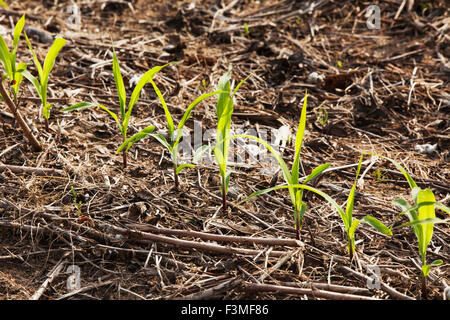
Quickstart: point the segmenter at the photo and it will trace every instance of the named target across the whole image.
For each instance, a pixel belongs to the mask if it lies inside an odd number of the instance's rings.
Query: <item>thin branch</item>
[[[376,298],[357,295],[347,294],[335,292],[327,291],[314,288],[314,287],[310,289],[285,286],[266,284],[247,283],[244,287],[246,291],[255,292],[270,292],[286,294],[306,295],[311,297],[318,298],[328,299],[333,300],[380,300]]]
[[[36,152],[42,151],[42,148],[40,144],[25,121],[24,120],[13,101],[12,101],[10,97],[6,91],[3,85],[3,81],[0,80],[0,92],[1,96],[3,96],[5,102],[8,106],[12,114],[14,115],[15,119],[23,131],[24,134],[28,140],[31,144],[33,151],[38,151]]]

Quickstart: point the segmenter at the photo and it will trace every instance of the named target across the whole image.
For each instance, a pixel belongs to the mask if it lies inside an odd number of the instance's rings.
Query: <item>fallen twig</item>
[[[31,167],[23,166],[9,165],[0,163],[0,172],[2,172],[6,170],[10,170],[14,173],[19,174],[23,173],[30,174],[35,174],[39,176],[63,176],[63,171],[57,169],[49,168],[43,168]]]
[[[285,286],[266,284],[246,283],[244,287],[246,291],[257,292],[273,292],[287,294],[305,295],[313,297],[334,300],[379,300],[379,299],[371,297],[349,294],[328,291],[312,288],[310,289]]]
[[[19,125],[23,131],[24,134],[28,140],[31,144],[33,151],[42,151],[42,148],[40,144],[25,121],[12,100],[6,91],[3,85],[3,81],[0,81],[0,93],[11,112],[14,116],[16,121]]]
[[[59,263],[55,265],[55,266],[50,273],[47,278],[33,295],[30,299],[31,300],[39,300],[39,299],[42,295],[46,289],[47,287],[59,274],[67,261],[66,259],[62,259]]]
[[[200,300],[211,299],[215,298],[221,294],[226,291],[228,291],[240,285],[243,281],[242,279],[237,278],[233,278],[229,280],[224,282],[223,282],[218,285],[200,292],[177,298],[174,298],[174,300]]]
[[[203,232],[194,231],[186,230],[172,229],[157,227],[151,225],[137,224],[128,224],[127,227],[138,229],[140,231],[149,231],[153,233],[157,233],[169,235],[173,235],[186,237],[199,238],[203,240],[219,241],[224,242],[244,243],[251,244],[258,244],[272,246],[286,246],[297,247],[302,246],[301,242],[294,239],[263,238],[259,237],[232,236],[212,234]]]
[[[159,242],[174,245],[178,247],[194,249],[229,255],[237,254],[253,256],[259,255],[262,250],[247,249],[223,246],[211,243],[206,243],[184,240],[157,235],[146,232],[131,230],[107,224],[103,223],[99,223],[108,229],[110,233],[121,234],[125,236],[129,240],[146,243],[151,242]],[[284,256],[287,253],[283,251],[271,251],[269,255],[276,257]]]

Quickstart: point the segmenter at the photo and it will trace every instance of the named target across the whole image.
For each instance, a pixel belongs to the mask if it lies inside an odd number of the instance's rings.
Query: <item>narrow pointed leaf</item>
[[[119,64],[115,50],[113,45],[113,74],[119,99],[119,103],[121,112],[121,121],[124,121],[125,116],[126,94],[125,88],[122,75],[121,73]]]
[[[360,157],[354,182],[349,194],[347,202],[346,211],[347,225],[350,227],[352,223],[353,210],[354,206],[354,201],[356,190],[358,177],[360,172],[361,167],[363,158],[363,153]]]
[[[10,53],[5,41],[1,35],[0,37],[0,59],[2,62],[4,66],[5,73],[9,76],[13,75],[12,74],[12,70]]]
[[[378,231],[386,235],[391,236],[392,234],[392,230],[384,225],[384,224],[377,219],[369,215],[368,215],[361,219],[361,221],[370,225]]]
[[[14,50],[13,48],[14,55],[17,50],[18,44],[25,22],[25,15],[23,15],[19,20],[16,25],[14,31],[13,40]]]
[[[177,176],[184,168],[192,168],[196,166],[192,164],[181,164],[181,165],[177,167],[176,172]]]
[[[429,223],[422,226],[422,235],[419,239],[419,249],[423,255],[426,253],[426,249],[428,245],[431,240],[433,232],[433,223]],[[430,205],[421,206],[418,210],[418,220],[432,219],[435,218],[434,204],[428,204]],[[421,190],[418,195],[417,199],[417,203],[420,204],[426,202],[435,202],[435,198],[433,192],[429,189]]]
[[[449,208],[444,205],[440,203],[436,202],[434,205],[436,209],[437,208],[447,213],[448,214],[450,214],[450,208]]]
[[[39,79],[43,79],[43,70],[42,66],[37,57],[34,51],[26,33],[26,32],[24,33],[27,44],[32,54],[34,63],[38,72]]]
[[[435,266],[439,266],[443,264],[443,260],[439,259],[438,260],[434,260],[431,264],[430,266],[437,267]]]
[[[169,144],[165,138],[165,137],[160,134],[150,134],[150,135],[163,145],[163,146],[167,148],[170,154],[172,155],[172,148],[170,144]]]
[[[292,176],[292,183],[299,183],[299,165],[301,149],[303,140],[304,132],[306,128],[306,124],[307,102],[307,92],[305,92],[304,102],[300,118],[296,135],[295,146],[295,152],[294,159],[291,172]]]
[[[116,154],[120,153],[122,151],[126,148],[126,153],[130,149],[133,144],[139,141],[154,131],[155,127],[153,126],[148,126],[137,133],[131,137],[125,140],[121,146],[120,146],[116,152]]]
[[[177,128],[176,143],[178,143],[182,136],[181,135],[184,126],[186,122],[190,117],[192,111],[194,107],[204,100],[210,97],[224,92],[220,90],[218,90],[211,93],[209,93],[203,94],[194,100],[188,107],[179,123]]]
[[[216,111],[217,118],[220,119],[222,116],[223,110],[224,110],[226,106],[228,106],[230,98],[230,94],[228,93],[222,93],[220,94],[219,94]],[[231,67],[223,76],[219,79],[217,89],[226,92],[230,92]]]
[[[41,94],[41,86],[39,80],[32,75],[31,74],[29,71],[25,70],[21,72],[24,77],[28,80],[35,86],[36,90],[36,91],[41,99],[42,99]]]
[[[435,217],[433,218],[420,219],[406,223],[403,224],[399,226],[399,228],[409,226],[413,226],[426,225],[431,224],[429,225],[438,224],[449,224],[449,219],[445,220]]]
[[[325,164],[320,165],[314,169],[313,170],[310,174],[306,177],[304,182],[305,184],[315,178],[319,175],[325,170],[330,167],[331,164],[327,163]]]
[[[66,42],[66,40],[62,38],[56,38],[49,50],[46,57],[44,61],[43,70],[43,80],[45,83],[48,82],[49,75],[55,64],[55,61],[60,51],[64,46]]]

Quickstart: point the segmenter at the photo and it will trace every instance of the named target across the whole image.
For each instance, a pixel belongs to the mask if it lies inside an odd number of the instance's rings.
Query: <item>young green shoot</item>
[[[256,196],[264,194],[275,190],[288,188],[290,190],[308,190],[317,194],[326,200],[338,213],[344,224],[347,237],[347,248],[351,260],[355,251],[355,231],[361,222],[366,223],[385,235],[392,236],[392,231],[377,219],[369,215],[365,216],[360,220],[353,218],[354,199],[356,191],[356,183],[360,170],[363,156],[361,156],[358,166],[357,172],[353,186],[349,194],[345,211],[341,208],[331,196],[313,187],[303,184],[292,184],[277,186],[255,192],[240,202],[239,204],[244,202]],[[323,172],[322,166],[318,166],[307,178],[314,175],[314,171],[319,172]],[[304,179],[306,184],[308,179]]]
[[[303,189],[294,187],[292,185],[298,185],[300,180],[299,167],[300,169],[300,156],[304,133],[306,126],[307,100],[307,92],[305,92],[304,102],[297,131],[295,143],[295,151],[294,160],[290,171],[288,166],[277,151],[272,148],[266,141],[250,135],[235,135],[231,138],[246,138],[255,140],[265,146],[272,154],[276,159],[279,164],[285,180],[288,186],[290,198],[295,212],[293,213],[296,233],[296,238],[300,240],[300,233],[303,223],[303,218],[306,211],[306,205],[303,201]],[[327,163],[318,166],[306,177],[304,183],[307,183],[319,175],[331,165]]]
[[[396,228],[411,226],[418,241],[418,250],[421,258],[422,284],[422,297],[424,300],[427,296],[427,285],[426,280],[431,268],[440,265],[444,262],[439,259],[427,264],[426,254],[428,246],[432,238],[434,225],[436,223],[448,223],[448,221],[437,218],[435,212],[436,207],[450,215],[450,209],[442,204],[437,202],[433,193],[430,189],[421,189],[406,170],[396,161],[387,157],[369,153],[387,160],[393,163],[396,168],[404,175],[411,189],[411,195],[414,205],[412,206],[405,200],[401,198],[395,200],[394,205],[398,206],[402,211],[399,216],[406,215],[409,221]]]
[[[217,89],[223,92],[218,95],[216,110],[217,120],[216,139],[216,143],[213,148],[216,161],[219,166],[220,181],[221,183],[220,191],[222,196],[222,208],[224,212],[227,210],[227,196],[230,179],[230,171],[227,170],[228,164],[228,156],[230,144],[230,138],[231,118],[234,107],[234,98],[241,85],[247,80],[250,75],[248,76],[239,83],[231,95],[231,86],[230,82],[231,76],[231,65],[229,70],[219,79]],[[204,150],[208,149],[203,146],[197,152],[196,159]]]
[[[40,97],[42,105],[42,114],[44,119],[46,131],[50,133],[49,124],[50,110],[53,104],[47,102],[49,75],[55,64],[55,61],[60,51],[66,43],[66,40],[62,38],[56,38],[49,50],[42,66],[39,61],[34,51],[26,33],[25,34],[26,41],[30,50],[32,54],[34,63],[36,68],[38,72],[38,78],[35,77],[30,73],[26,70],[22,72],[23,76],[27,78],[34,86],[39,97]]]
[[[113,46],[113,73],[119,100],[120,108],[120,115],[117,115],[108,108],[103,105],[89,102],[82,102],[62,110],[62,112],[67,112],[80,109],[94,107],[99,108],[109,114],[113,118],[117,125],[121,134],[122,138],[121,144],[125,143],[128,139],[127,134],[128,126],[132,110],[139,98],[142,90],[145,85],[153,80],[154,76],[162,69],[168,65],[168,64],[161,66],[157,66],[149,70],[142,76],[132,92],[128,106],[126,109],[126,100],[127,102],[126,92],[117,57]],[[142,130],[139,134],[134,136],[135,142],[146,135],[154,131],[155,127],[153,126],[148,126]],[[122,148],[123,169],[127,167],[127,150],[130,148]]]
[[[17,98],[19,90],[19,87],[23,79],[22,73],[26,70],[27,65],[24,63],[16,63],[16,56],[21,33],[24,27],[25,21],[25,15],[23,15],[16,24],[14,28],[13,37],[13,47],[10,52],[3,37],[0,34],[0,59],[3,65],[6,76],[8,78],[11,85],[11,91],[12,99],[17,106]],[[5,99],[1,96],[0,97],[4,100]]]
[[[190,117],[195,106],[205,99],[217,94],[224,92],[222,91],[217,91],[203,94],[196,99],[189,105],[185,112],[176,129],[174,124],[173,119],[161,92],[152,79],[150,81],[163,107],[165,114],[169,136],[167,140],[162,134],[151,133],[154,131],[146,128],[124,141],[123,143],[115,153],[118,153],[124,150],[128,151],[132,145],[143,138],[148,135],[154,138],[164,146],[169,152],[173,165],[174,180],[175,188],[179,189],[179,181],[178,176],[184,168],[193,167],[195,166],[192,164],[180,164],[178,158],[178,150],[179,144],[183,136],[183,129],[185,124]]]
[[[77,201],[77,195],[75,190],[72,186],[71,189],[73,200],[74,205],[77,210],[77,211],[80,216],[82,215],[82,211],[81,209],[82,205],[82,201]]]
[[[250,29],[247,23],[244,23],[243,30],[243,35],[244,37],[248,37],[250,33]]]

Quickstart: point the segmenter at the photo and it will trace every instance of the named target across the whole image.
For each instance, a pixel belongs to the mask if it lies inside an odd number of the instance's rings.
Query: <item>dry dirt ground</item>
[[[239,1],[49,0],[45,1],[10,1],[9,9],[0,9],[0,24],[5,34],[11,34],[11,26],[26,12],[26,25],[46,31],[53,37],[59,34],[67,40],[52,72],[48,91],[52,104],[49,133],[39,117],[39,100],[30,82],[23,83],[18,106],[45,149],[34,154],[4,103],[0,109],[0,299],[169,299],[420,299],[421,295],[419,258],[416,238],[410,228],[398,228],[390,238],[363,224],[356,232],[356,254],[352,262],[347,256],[344,226],[338,214],[325,201],[306,193],[307,209],[300,242],[296,242],[289,195],[282,189],[238,205],[238,200],[275,182],[256,165],[235,164],[230,184],[233,192],[227,212],[221,210],[218,167],[209,163],[186,169],[180,174],[180,190],[174,190],[170,156],[156,140],[144,139],[130,149],[127,169],[122,168],[122,156],[114,154],[122,138],[113,119],[99,109],[61,114],[60,109],[81,101],[97,101],[119,112],[112,69],[112,43],[113,39],[129,97],[134,78],[154,66],[177,60],[182,62],[164,69],[155,78],[177,123],[186,108],[199,94],[214,90],[220,76],[232,65],[232,78],[237,82],[252,74],[238,92],[232,125],[262,130],[287,125],[296,130],[304,95],[308,89],[308,116],[301,161],[302,172],[308,173],[317,165],[328,162],[339,169],[326,172],[315,185],[344,206],[353,181],[361,150],[375,152],[400,161],[422,188],[431,188],[438,200],[449,206],[450,181],[449,150],[450,143],[449,36],[450,19],[447,1],[338,1],[326,0],[304,1]],[[406,180],[389,162],[377,161],[364,176],[364,185],[359,185],[355,205],[355,218],[369,214],[388,224],[406,222],[391,202],[400,196],[411,201]],[[449,226],[438,223],[428,251],[427,260],[443,259],[443,265],[433,268],[428,280],[428,299],[441,299],[449,278]],[[150,124],[165,129],[164,112],[151,86],[146,86],[132,114],[130,134]],[[196,119],[204,130],[216,128],[215,97],[197,106],[187,124],[192,130]],[[381,28],[373,31],[366,26],[366,10],[371,3],[380,6]],[[41,62],[51,45],[42,38],[30,38]],[[31,56],[22,37],[17,60],[31,62]],[[416,145],[438,144],[432,154],[419,153]],[[295,150],[289,144],[282,155],[290,164]],[[81,23],[77,24],[76,14],[67,9],[75,3],[80,10]],[[314,71],[325,78],[314,84],[308,78]],[[71,291],[67,284],[79,275],[79,281]],[[442,211],[437,211],[437,217],[447,218]]]

